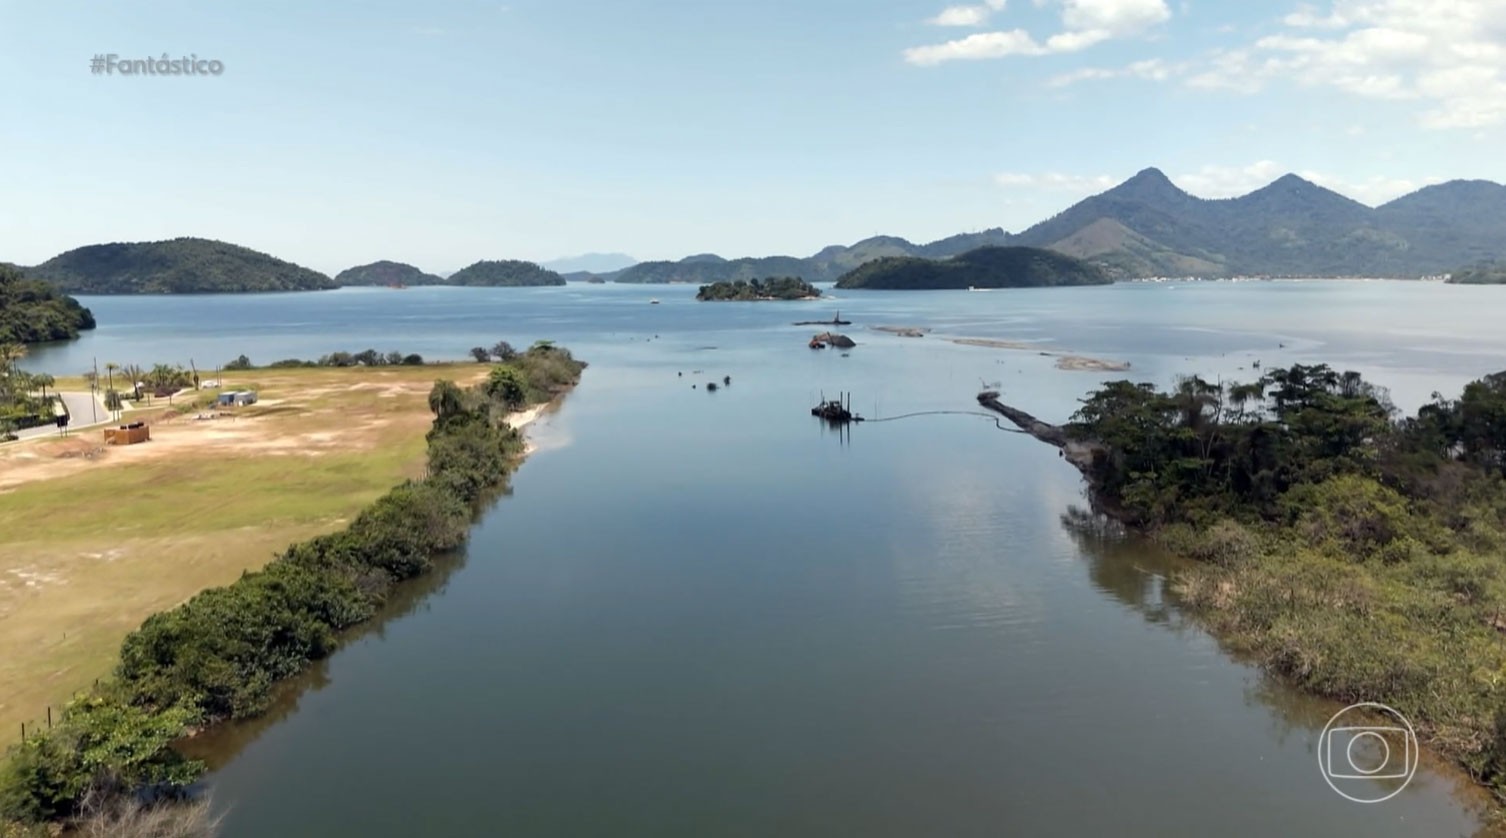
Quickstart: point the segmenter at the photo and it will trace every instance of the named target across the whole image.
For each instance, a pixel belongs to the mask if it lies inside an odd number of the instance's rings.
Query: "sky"
[[[383,258],[448,272],[482,258],[548,259],[588,252],[624,251],[640,259],[809,253],[881,233],[922,241],[996,226],[1018,231],[1153,165],[1197,196],[1236,196],[1292,171],[1371,205],[1448,178],[1506,178],[1506,0],[991,0],[949,5],[943,0],[426,0],[264,0],[236,4],[187,0],[0,0],[0,176],[0,260],[32,265],[80,244],[199,236],[236,242],[328,273]],[[219,61],[220,74],[159,75],[92,72],[92,58]]]

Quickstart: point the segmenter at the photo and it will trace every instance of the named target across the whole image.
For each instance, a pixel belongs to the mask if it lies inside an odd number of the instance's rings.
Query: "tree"
[[[235,359],[224,364],[223,370],[234,371],[240,371],[249,370],[253,368],[252,362],[247,355],[241,354]]]
[[[508,341],[503,340],[496,343],[490,350],[491,354],[497,361],[505,363],[515,359],[518,353]]]
[[[353,357],[354,363],[369,367],[380,366],[383,362],[383,356],[379,354],[376,350],[369,348],[357,353]]]
[[[28,350],[24,344],[17,342],[0,343],[0,373],[8,375],[14,371],[17,362],[26,357]]]
[[[485,363],[489,361],[491,356],[489,350],[483,347],[477,346],[470,349],[470,354],[478,363]]]
[[[114,388],[105,390],[104,400],[106,408],[116,413],[118,418],[119,411],[123,409],[123,402],[120,395]]]
[[[515,410],[526,404],[527,398],[525,385],[517,370],[513,366],[496,366],[490,374],[485,388],[488,395],[501,403],[510,410]]]
[[[113,376],[115,372],[121,369],[120,365],[113,362],[107,362],[105,366],[107,373],[107,380],[106,403],[107,409],[114,411],[120,411],[120,398],[113,385]],[[111,406],[110,400],[113,395],[115,406]]]
[[[34,376],[34,384],[42,391],[42,395],[45,400],[47,394],[47,389],[55,385],[55,379],[51,374],[45,373],[39,373]]]
[[[386,354],[385,361],[387,365],[399,365],[403,363],[403,356],[401,352],[393,351]]]
[[[123,368],[122,372],[130,381],[133,393],[133,400],[141,400],[141,386],[146,378],[146,372],[140,365],[134,364],[128,364]]]

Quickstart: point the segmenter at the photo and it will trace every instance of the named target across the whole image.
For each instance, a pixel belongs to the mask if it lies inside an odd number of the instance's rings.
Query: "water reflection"
[[[1107,516],[1073,505],[1060,517],[1060,523],[1088,561],[1088,576],[1095,586],[1143,616],[1147,621],[1180,633],[1203,634],[1201,626],[1178,605],[1174,592],[1176,575],[1192,566],[1191,562],[1172,556],[1144,537],[1135,535]],[[1345,705],[1296,690],[1247,661],[1251,673],[1244,691],[1244,705],[1268,710],[1269,738],[1281,747],[1301,747],[1311,756],[1313,781],[1321,780],[1317,747],[1324,726]],[[1418,771],[1402,795],[1417,799],[1446,794],[1482,824],[1473,834],[1477,838],[1499,838],[1506,835],[1506,823],[1490,822],[1499,818],[1488,793],[1457,767],[1424,750]],[[1390,792],[1397,781],[1378,781]]]

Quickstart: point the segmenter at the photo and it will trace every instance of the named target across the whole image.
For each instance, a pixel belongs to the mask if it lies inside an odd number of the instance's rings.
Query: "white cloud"
[[[1134,36],[1170,19],[1171,11],[1164,0],[1034,0],[1039,5],[1052,4],[1060,7],[1063,31],[1050,35],[1042,43],[1024,29],[980,33],[947,42],[905,49],[903,54],[906,61],[913,64],[927,66],[954,60],[997,58],[1022,55],[1029,56],[1076,52],[1109,40]],[[981,6],[955,6],[946,9],[930,22],[938,25],[969,26],[982,25],[994,11],[1002,9],[1004,4],[989,0]]]
[[[1132,78],[1153,81],[1165,81],[1186,72],[1186,66],[1182,64],[1170,64],[1160,59],[1149,59],[1132,63],[1120,68],[1103,68],[1087,67],[1056,76],[1050,80],[1049,85],[1055,87],[1064,87],[1083,81],[1122,78]]]
[[[959,27],[979,26],[986,22],[994,12],[1001,11],[1006,7],[1006,0],[984,0],[984,2],[976,5],[961,5],[948,7],[927,22],[936,26]]]
[[[1306,5],[1281,19],[1287,31],[1261,38],[1244,48],[1210,54],[1205,68],[1188,79],[1189,86],[1255,93],[1274,81],[1285,81],[1308,87],[1329,87],[1361,98],[1425,102],[1419,116],[1422,125],[1433,128],[1473,128],[1506,123],[1506,4],[1498,0],[1332,0],[1325,9]]]

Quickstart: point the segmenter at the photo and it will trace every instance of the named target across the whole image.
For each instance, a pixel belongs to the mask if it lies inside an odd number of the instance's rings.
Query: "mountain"
[[[91,312],[71,296],[65,296],[46,282],[26,278],[13,266],[0,262],[0,344],[15,342],[21,344],[77,338],[81,331],[96,328],[96,322]]]
[[[503,287],[565,285],[565,279],[559,274],[531,262],[512,260],[490,261],[483,259],[449,276],[444,283],[449,285]]]
[[[552,270],[568,277],[572,274],[610,274],[635,265],[638,260],[624,253],[588,253],[580,255],[553,260],[541,263],[541,267]]]
[[[945,260],[933,260],[915,257],[887,257],[865,264],[841,278],[835,287],[846,289],[930,290],[977,288],[1004,288],[1109,284],[1111,280],[1105,271],[1094,265],[1052,250],[1026,247],[991,247],[973,250]]]
[[[848,245],[831,245],[808,257],[776,256],[727,259],[715,254],[702,253],[676,261],[656,261],[640,263],[617,274],[613,281],[627,283],[668,283],[711,284],[719,282],[749,281],[772,276],[790,276],[810,282],[833,281],[867,262],[888,257],[945,258],[984,246],[1008,244],[1011,237],[1000,228],[961,234],[924,245],[917,245],[905,239],[891,236],[876,236]]]
[[[1204,200],[1179,189],[1163,172],[1150,167],[1110,190],[1088,198],[1011,238],[1008,243],[1048,248],[1092,261],[1117,277],[1264,275],[1413,277],[1443,273],[1461,263],[1506,257],[1506,186],[1483,181],[1459,181],[1428,187],[1375,209],[1290,173],[1260,189],[1235,199]]]
[[[347,269],[334,276],[334,281],[342,287],[353,286],[379,286],[400,285],[411,286],[444,284],[446,280],[442,277],[424,272],[412,265],[384,260]]]
[[[322,274],[238,245],[197,238],[178,238],[166,241],[91,245],[66,252],[24,272],[28,277],[45,280],[62,292],[82,294],[192,293],[223,293],[322,290],[337,287],[333,280]]]

